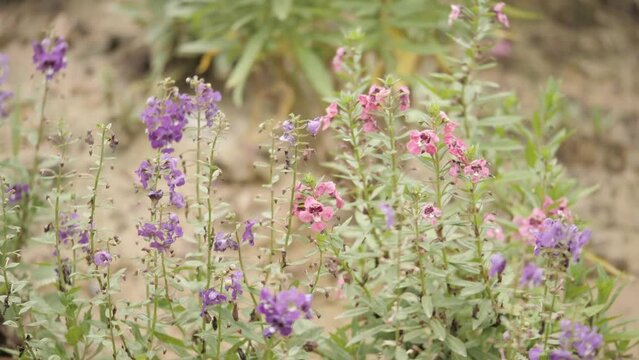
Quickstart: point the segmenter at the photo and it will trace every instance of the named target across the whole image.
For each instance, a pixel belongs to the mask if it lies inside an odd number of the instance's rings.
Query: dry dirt
[[[547,1],[516,1],[520,7],[541,12],[544,18],[533,21],[512,19],[512,53],[501,61],[501,68],[488,74],[505,88],[514,90],[521,97],[523,110],[529,114],[536,104],[536,96],[550,75],[562,79],[562,90],[573,103],[571,126],[578,130],[561,152],[561,159],[571,175],[579,179],[584,186],[599,184],[600,190],[575,208],[582,218],[588,219],[595,235],[590,248],[632,276],[639,276],[639,242],[639,222],[633,208],[639,201],[639,149],[635,140],[639,135],[639,47],[639,10],[632,0],[613,5],[592,1]],[[119,235],[126,245],[135,242],[135,219],[143,217],[146,210],[135,193],[133,171],[142,158],[150,154],[146,139],[137,123],[137,115],[147,95],[144,75],[148,69],[148,53],[143,31],[128,18],[117,11],[110,1],[16,1],[0,4],[0,51],[10,57],[11,71],[9,84],[27,106],[36,100],[41,87],[32,70],[30,43],[52,27],[57,34],[65,34],[71,45],[68,68],[63,77],[55,81],[47,113],[50,120],[55,122],[62,115],[75,134],[82,136],[98,122],[113,121],[122,145],[116,151],[117,160],[106,174],[109,185],[102,195],[118,209],[102,209],[109,220],[107,232]],[[224,102],[223,107],[231,121],[231,131],[220,147],[221,164],[226,171],[225,181],[220,184],[219,196],[232,203],[240,217],[254,216],[264,209],[254,202],[253,195],[260,190],[261,177],[251,166],[259,152],[249,111]],[[639,282],[631,281],[619,300],[614,310],[628,317],[639,316],[635,298],[639,293]],[[86,145],[79,141],[73,152],[83,158],[75,165],[80,168],[89,164]],[[124,265],[135,271],[132,259],[137,245],[131,245],[120,253]],[[1,131],[0,154],[7,154],[9,145],[7,131]],[[29,110],[23,114],[25,126],[34,126],[34,116]],[[135,289],[140,281],[131,275],[127,288]],[[28,252],[32,259],[48,255],[36,250]],[[324,319],[331,319],[334,311],[328,306]],[[601,113],[599,122],[591,121]],[[188,244],[179,251],[188,251]]]

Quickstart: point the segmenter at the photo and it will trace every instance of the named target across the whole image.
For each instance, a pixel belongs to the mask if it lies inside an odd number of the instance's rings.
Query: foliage
[[[16,358],[142,358],[307,358],[311,352],[323,358],[344,359],[371,357],[441,359],[585,359],[625,357],[638,338],[608,312],[620,289],[616,279],[580,259],[590,233],[569,209],[572,203],[589,192],[565,177],[554,156],[568,130],[558,128],[562,105],[557,83],[551,80],[530,120],[518,114],[515,97],[479,79],[478,72],[492,65],[486,55],[496,23],[506,24],[501,8],[480,0],[451,14],[451,35],[462,51],[460,59],[451,61],[450,72],[417,79],[422,86],[410,89],[391,75],[376,80],[363,62],[368,35],[358,30],[348,33],[336,67],[341,86],[323,115],[308,120],[292,113],[284,122],[266,121],[256,131],[268,133],[267,161],[255,164],[269,173],[261,198],[267,202],[267,212],[257,219],[240,219],[227,204],[215,198],[217,180],[225,176],[216,164],[216,146],[228,129],[229,121],[218,107],[221,95],[197,77],[187,79],[188,90],[180,90],[171,79],[164,80],[142,114],[151,153],[135,171],[137,192],[148,210],[134,221],[144,252],[132,258],[144,283],[145,299],[134,303],[122,291],[128,268],[119,265],[135,245],[108,228],[99,210],[106,205],[107,174],[118,140],[109,124],[101,124],[84,138],[93,164],[86,172],[76,169],[68,152],[75,140],[61,119],[53,130],[45,120],[48,90],[56,73],[42,60],[43,92],[35,137],[12,119],[13,133],[33,140],[33,162],[21,163],[20,146],[2,164],[2,273],[0,277],[3,326],[14,329],[20,345],[2,350]],[[323,175],[313,173],[312,151],[318,137],[331,137],[336,147]],[[342,310],[333,329],[325,330],[316,322],[320,295]],[[22,251],[38,244],[51,251],[45,262],[22,261]],[[302,259],[295,258],[290,251],[293,244],[306,244],[314,249]],[[80,174],[90,180],[87,192],[79,191],[73,182]],[[181,255],[172,250],[175,242],[188,242],[189,252]],[[194,149],[178,150],[184,139],[192,140]],[[264,262],[254,258],[252,247],[262,248]],[[40,151],[46,139],[50,139],[54,151]],[[293,267],[306,270],[304,275],[294,275]],[[58,66],[65,57],[63,52],[55,55]],[[288,13],[279,8],[274,17]]]

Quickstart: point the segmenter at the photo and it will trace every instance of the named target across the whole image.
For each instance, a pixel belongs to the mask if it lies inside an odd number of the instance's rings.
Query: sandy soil
[[[577,177],[583,185],[601,184],[601,190],[577,206],[576,210],[582,218],[589,219],[595,235],[591,249],[633,276],[639,275],[639,263],[635,259],[639,253],[639,223],[633,209],[639,201],[639,148],[634,140],[639,136],[639,103],[635,100],[639,91],[639,12],[629,1],[606,7],[571,6],[568,1],[516,1],[519,6],[544,13],[544,18],[535,22],[513,19],[511,36],[513,44],[512,53],[501,60],[502,66],[488,75],[508,89],[514,89],[522,99],[522,108],[529,113],[534,109],[536,95],[551,75],[562,79],[562,89],[573,104],[571,125],[578,131],[561,151],[561,159],[571,175]],[[113,121],[121,144],[115,154],[118,159],[106,173],[109,189],[103,189],[103,196],[118,209],[101,209],[109,219],[107,232],[118,236],[137,250],[134,219],[145,215],[142,196],[135,196],[133,170],[142,158],[151,153],[137,120],[141,104],[147,96],[144,75],[150,65],[143,31],[128,18],[117,11],[112,2],[72,0],[39,2],[29,1],[0,4],[0,51],[9,55],[11,63],[10,85],[27,105],[32,104],[41,89],[32,74],[30,42],[52,26],[55,32],[66,36],[71,46],[69,66],[64,77],[55,82],[48,112],[49,121],[55,121],[62,115],[75,134],[82,136],[98,122]],[[220,184],[219,196],[230,202],[242,218],[253,216],[264,210],[253,198],[263,180],[251,165],[260,154],[253,129],[256,123],[247,109],[239,109],[225,103],[223,107],[231,120],[231,131],[220,146],[220,162],[226,172],[225,181]],[[639,293],[639,283],[633,281],[628,285],[614,309],[627,316],[639,316],[635,298]],[[76,163],[79,169],[89,164],[86,145],[79,141],[73,151],[83,158]],[[131,258],[134,254],[128,248],[121,253],[123,266],[136,270]],[[2,131],[0,155],[8,152],[7,132]],[[26,126],[33,125],[35,115],[28,111],[23,114]],[[127,288],[136,288],[140,280],[131,277]],[[335,308],[329,308],[323,319],[331,319]],[[37,250],[29,253],[33,257],[47,256]],[[590,121],[600,113],[600,121]],[[187,245],[179,251],[189,250]]]

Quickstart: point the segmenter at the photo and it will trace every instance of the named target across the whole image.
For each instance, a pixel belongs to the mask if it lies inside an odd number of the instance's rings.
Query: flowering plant
[[[238,215],[215,192],[224,175],[216,160],[218,142],[229,130],[229,121],[219,105],[222,95],[198,77],[187,78],[188,89],[179,89],[171,79],[161,81],[157,95],[149,99],[141,115],[151,156],[139,156],[139,167],[127,171],[136,179],[129,195],[136,193],[144,207],[128,225],[137,228],[137,238],[122,239],[100,215],[108,189],[106,172],[119,143],[109,123],[97,125],[97,142],[90,131],[84,140],[95,163],[84,176],[90,181],[88,194],[77,193],[72,180],[79,175],[69,164],[68,148],[75,140],[60,120],[51,138],[50,158],[39,152],[49,128],[44,120],[47,92],[67,65],[65,40],[49,38],[34,44],[34,68],[42,73],[43,91],[33,161],[25,169],[15,155],[1,177],[2,279],[3,326],[14,330],[16,345],[2,350],[17,358],[127,358],[131,359],[186,358],[308,358],[310,352],[322,358],[345,359],[368,357],[442,359],[577,359],[622,358],[638,340],[607,314],[618,292],[617,280],[598,268],[596,275],[582,257],[592,234],[569,208],[578,195],[572,194],[553,156],[562,138],[546,134],[559,100],[551,82],[541,109],[530,124],[493,101],[504,96],[493,94],[473,76],[484,60],[479,54],[493,26],[510,27],[504,4],[478,1],[471,6],[453,5],[448,20],[466,51],[452,75],[436,75],[411,88],[393,76],[372,80],[362,65],[362,32],[350,32],[332,62],[343,89],[330,98],[325,113],[307,120],[292,113],[287,120],[263,122],[258,131],[268,135],[263,150],[268,161],[255,163],[268,173],[260,199],[266,199],[262,214]],[[314,165],[314,148],[321,137],[338,149],[320,171]],[[47,262],[25,262],[24,254],[39,243],[48,250]],[[327,305],[341,313],[322,327],[322,313]],[[129,283],[144,290],[144,298],[134,299],[125,289]],[[302,256],[293,248],[305,245],[307,253]],[[490,115],[478,106],[491,103]],[[183,151],[187,138],[193,146]]]

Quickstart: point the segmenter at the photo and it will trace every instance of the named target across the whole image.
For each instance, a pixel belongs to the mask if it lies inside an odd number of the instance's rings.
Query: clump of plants
[[[1,163],[2,251],[1,296],[3,325],[19,340],[1,350],[14,357],[28,359],[61,359],[123,358],[136,359],[188,358],[293,359],[314,356],[331,359],[395,358],[402,359],[586,359],[623,358],[637,341],[608,311],[618,293],[617,279],[585,263],[583,254],[592,234],[571,211],[570,204],[583,194],[565,179],[553,155],[566,134],[557,128],[560,98],[552,81],[542,98],[540,110],[528,121],[518,114],[512,95],[495,92],[477,77],[477,72],[491,63],[485,51],[493,26],[510,26],[503,5],[479,1],[470,6],[454,5],[449,16],[452,35],[465,51],[450,74],[431,74],[412,90],[394,75],[374,80],[362,63],[364,34],[351,31],[332,62],[342,90],[328,98],[327,112],[309,120],[293,114],[286,119],[265,122],[256,130],[269,135],[263,146],[268,161],[255,163],[269,175],[260,198],[266,202],[264,214],[243,219],[215,196],[218,180],[225,176],[216,163],[216,146],[228,130],[229,121],[220,107],[221,94],[199,77],[187,78],[188,87],[180,90],[170,78],[162,82],[141,113],[149,152],[140,157],[131,194],[144,201],[146,211],[130,219],[139,239],[124,239],[106,227],[107,220],[99,217],[107,191],[105,172],[119,143],[109,124],[100,124],[83,137],[95,164],[88,170],[73,169],[68,149],[77,139],[60,120],[55,124],[45,121],[48,92],[67,65],[68,46],[64,39],[50,36],[34,44],[33,62],[43,82],[38,126],[32,139],[32,161],[21,162],[20,147]],[[134,258],[144,283],[145,299],[133,302],[121,289],[130,272],[118,262],[138,247],[143,254]],[[333,157],[318,173],[312,152],[321,136],[334,146]],[[342,310],[330,329],[323,329],[317,304],[319,298]],[[23,251],[36,243],[49,249],[48,261],[32,263],[21,260]],[[72,183],[80,172],[92,180],[87,192],[80,192]],[[313,248],[302,259],[292,256],[291,247],[298,242]],[[0,92],[2,116],[11,116],[9,91]],[[1,60],[0,85],[4,85],[7,61]],[[306,269],[302,277],[290,271],[293,266]],[[184,243],[185,255],[174,251],[177,243]],[[47,140],[53,151],[40,151]],[[188,139],[189,151],[177,150]],[[11,121],[20,139],[23,130]]]

